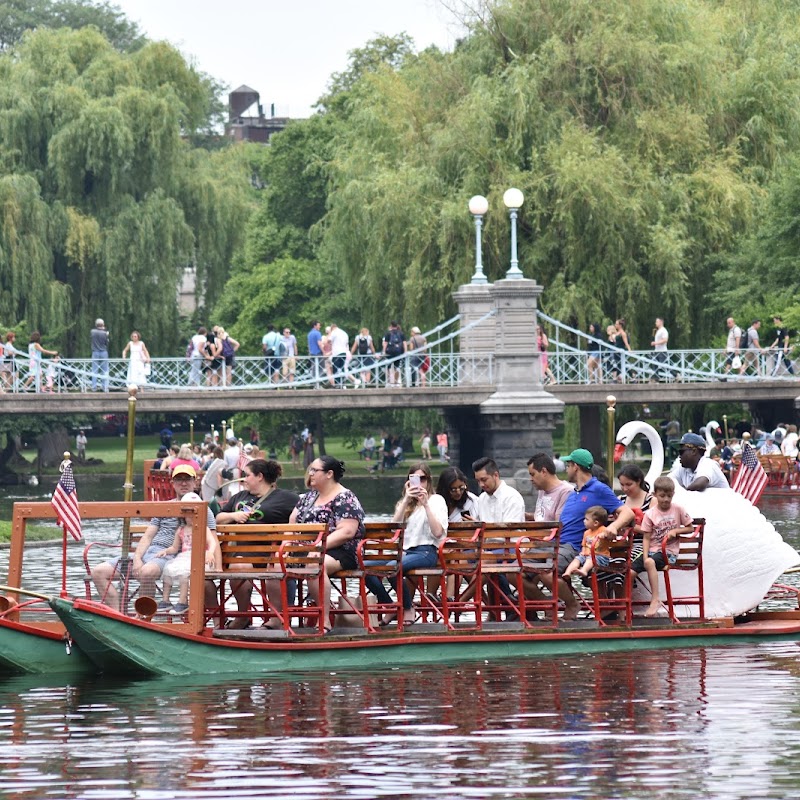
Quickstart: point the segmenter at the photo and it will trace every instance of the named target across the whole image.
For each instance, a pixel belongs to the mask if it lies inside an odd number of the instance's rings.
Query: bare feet
[[[651,618],[658,616],[661,606],[660,601],[655,603],[651,603],[646,612],[644,617]]]
[[[571,604],[566,606],[562,616],[562,620],[567,621],[573,621],[577,619],[579,608],[578,604]]]

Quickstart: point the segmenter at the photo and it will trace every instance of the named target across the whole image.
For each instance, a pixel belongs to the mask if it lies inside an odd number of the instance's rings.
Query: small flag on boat
[[[736,475],[732,489],[747,499],[755,506],[768,482],[768,477],[759,460],[755,450],[750,444],[745,443],[743,450],[740,467]]]
[[[60,466],[61,476],[53,495],[51,503],[56,513],[58,522],[77,540],[82,539],[82,528],[76,486],[70,461],[66,458]]]

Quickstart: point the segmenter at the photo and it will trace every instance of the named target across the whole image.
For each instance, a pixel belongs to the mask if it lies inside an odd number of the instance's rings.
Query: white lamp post
[[[483,271],[482,262],[481,233],[483,216],[488,212],[488,200],[479,194],[471,198],[469,202],[469,210],[474,219],[476,232],[476,257],[475,272],[471,280],[471,284],[481,285],[489,283]]]
[[[524,194],[518,189],[514,188],[510,188],[503,194],[503,201],[505,205],[509,210],[511,222],[511,258],[510,267],[506,274],[506,279],[522,279],[524,276],[518,265],[517,251],[516,224],[518,212],[524,201]]]

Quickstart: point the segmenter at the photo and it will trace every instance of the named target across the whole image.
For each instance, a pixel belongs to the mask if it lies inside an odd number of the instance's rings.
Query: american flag
[[[740,467],[737,473],[732,488],[755,505],[758,501],[768,482],[768,477],[759,460],[756,451],[751,445],[746,443],[743,449]]]
[[[58,522],[77,540],[82,540],[82,530],[76,486],[70,461],[66,460],[62,463],[61,476],[52,498],[51,503],[55,511]]]

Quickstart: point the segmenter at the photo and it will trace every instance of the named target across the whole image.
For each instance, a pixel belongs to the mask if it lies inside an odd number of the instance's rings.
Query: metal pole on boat
[[[616,433],[615,426],[615,411],[616,397],[612,395],[606,396],[607,412],[607,472],[612,485],[614,480],[614,454]]]
[[[133,498],[133,464],[135,436],[136,395],[139,388],[135,385],[130,385],[128,389],[128,417],[126,467],[124,489],[124,502],[131,502]],[[126,516],[123,520],[123,527],[119,568],[121,585],[119,594],[120,598],[120,610],[123,614],[127,614],[129,574],[131,566],[130,552],[131,542],[130,519]]]
[[[221,442],[224,443],[227,441],[227,433],[226,435],[227,427],[227,422],[224,418],[221,422],[222,432]]]
[[[727,416],[725,413],[723,416],[724,435],[726,444],[728,443],[729,436],[728,429],[728,421]]]
[[[190,431],[190,445],[192,445],[193,447],[194,441],[194,419],[190,417],[189,421]]]

